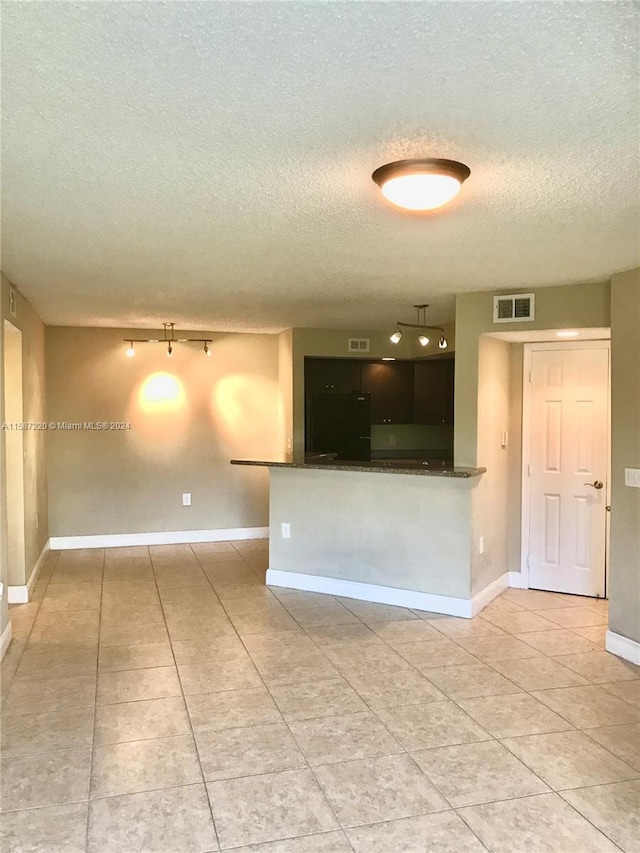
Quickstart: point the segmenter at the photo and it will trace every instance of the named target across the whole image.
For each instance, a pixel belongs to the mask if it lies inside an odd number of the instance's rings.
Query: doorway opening
[[[5,319],[4,324],[4,378],[5,431],[5,471],[7,506],[7,579],[9,588],[24,585],[26,581],[25,523],[24,482],[24,433],[21,427],[23,423],[23,382],[22,331]]]

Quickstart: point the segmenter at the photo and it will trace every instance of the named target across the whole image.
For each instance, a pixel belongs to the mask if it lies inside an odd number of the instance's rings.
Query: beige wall
[[[281,435],[282,440],[281,449],[282,458],[291,459],[293,447],[293,329],[287,329],[278,336],[278,371],[280,402],[280,413]]]
[[[134,333],[129,330],[48,327],[47,336],[48,420],[64,422],[131,422],[130,431],[48,431],[50,520],[51,536],[134,533],[260,527],[268,524],[268,473],[264,469],[230,466],[231,458],[269,458],[277,455],[282,449],[278,363],[278,339],[276,335],[212,334],[212,358],[205,358],[199,345],[175,344],[173,358],[167,359],[165,347],[155,344],[138,344],[135,358],[127,358],[123,338]],[[158,385],[144,385],[158,374],[169,374],[168,386]],[[183,492],[192,493],[192,507],[182,507]],[[168,389],[171,399],[146,399]],[[136,330],[135,337],[153,337],[155,333]]]
[[[41,423],[46,420],[45,383],[45,327],[26,299],[16,290],[16,317],[10,316],[9,303],[9,292],[11,284],[3,274],[1,282],[1,304],[2,322],[7,319],[22,332],[23,417],[25,422]],[[25,585],[48,538],[48,510],[46,464],[45,432],[40,430],[28,430],[23,433],[24,469],[25,535],[25,571],[23,577],[10,579],[12,584]]]
[[[301,328],[293,328],[293,444],[295,454],[304,453],[304,424],[305,414],[304,391],[304,360],[306,356],[341,358],[352,358],[363,360],[390,357],[409,359],[436,355],[440,353],[437,337],[432,336],[428,347],[421,347],[416,341],[416,336],[408,329],[399,343],[395,346],[389,338],[394,329],[393,323],[385,331],[356,329],[344,330]],[[348,353],[348,338],[370,338],[370,352],[357,355]],[[448,344],[448,352],[454,351],[456,346],[455,326],[452,322],[443,325]]]
[[[624,467],[640,468],[640,268],[613,276],[611,286],[612,451],[611,490],[611,535],[609,583],[610,607],[610,630],[640,643],[640,490],[624,485]]]
[[[510,347],[506,342],[482,335],[479,341],[478,364],[478,455],[487,471],[479,480],[478,487],[473,491],[471,513],[471,590],[474,595],[507,571],[507,529],[509,461],[507,449],[501,446],[501,434],[509,429]],[[484,553],[479,553],[479,537],[484,539]]]
[[[7,512],[5,466],[5,431],[0,429],[0,582],[3,586],[2,596],[0,600],[0,636],[5,630],[9,621],[8,612],[7,587],[8,583],[7,544]],[[4,323],[2,319],[2,306],[0,302],[0,423],[4,423],[5,419],[4,404]]]

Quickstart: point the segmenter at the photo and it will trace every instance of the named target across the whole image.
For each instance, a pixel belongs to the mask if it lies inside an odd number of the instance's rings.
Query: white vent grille
[[[534,320],[535,306],[535,294],[516,294],[494,297],[493,320],[494,323],[514,322],[524,322]]]
[[[348,338],[348,352],[356,352],[361,353],[366,352],[370,352],[370,339]]]

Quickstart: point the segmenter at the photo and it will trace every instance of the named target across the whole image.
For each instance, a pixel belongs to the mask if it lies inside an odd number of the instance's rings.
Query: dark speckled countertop
[[[282,460],[258,460],[236,459],[231,460],[231,464],[236,465],[305,469],[346,470],[363,472],[404,474],[448,478],[459,478],[464,479],[479,476],[486,472],[486,468],[459,467],[424,464],[421,460],[394,460],[355,461],[337,460],[330,454],[325,455],[311,456],[290,461]]]

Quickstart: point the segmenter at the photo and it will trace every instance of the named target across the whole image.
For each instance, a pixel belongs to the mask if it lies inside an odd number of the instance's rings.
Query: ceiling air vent
[[[517,294],[494,297],[493,308],[493,323],[533,321],[534,317],[535,299],[534,294]]]
[[[348,338],[348,352],[353,353],[366,353],[370,352],[370,339],[356,338]]]

